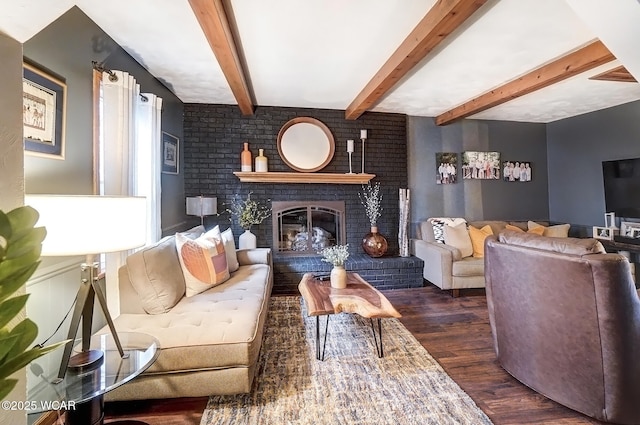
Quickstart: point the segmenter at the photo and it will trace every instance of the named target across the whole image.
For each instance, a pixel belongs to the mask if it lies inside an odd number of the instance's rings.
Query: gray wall
[[[2,60],[0,64],[0,204],[0,210],[9,211],[23,204],[24,184],[23,161],[22,120],[22,44],[0,33],[0,56]],[[13,411],[6,409],[0,415],[0,425],[19,425],[27,423],[25,410],[17,410]],[[26,372],[22,370],[14,375],[19,381],[13,391],[5,399],[20,401],[26,399]],[[18,293],[25,293],[24,286]]]
[[[627,104],[547,124],[549,168],[549,202],[550,220],[588,226],[604,226],[605,203],[601,161],[608,160],[640,157],[640,101]]]
[[[418,117],[407,117],[408,172],[409,186],[411,190],[411,221],[414,225],[427,218],[437,216],[464,217],[470,220],[487,219],[548,219],[546,132],[544,124],[492,121],[465,120],[446,126],[437,126],[432,118]],[[465,150],[498,151],[501,155],[501,160],[530,161],[533,167],[532,182],[505,182],[501,180],[462,180],[460,175],[461,155],[458,166],[458,183],[446,185],[436,185],[437,169],[435,159],[436,152],[456,152],[460,154]]]
[[[26,193],[92,194],[93,162],[92,133],[92,61],[103,62],[107,68],[126,71],[133,75],[140,85],[142,92],[151,92],[163,98],[162,129],[182,139],[183,103],[129,55],[77,7],[74,7],[24,44],[24,55],[26,59],[60,76],[67,83],[66,130],[66,156],[64,160],[27,156],[25,160]],[[171,227],[184,215],[184,204],[183,173],[176,175],[162,175],[162,228]]]

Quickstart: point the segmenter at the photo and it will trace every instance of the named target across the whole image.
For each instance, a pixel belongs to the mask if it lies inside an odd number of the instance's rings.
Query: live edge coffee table
[[[298,287],[306,306],[308,316],[316,316],[316,359],[323,361],[325,352],[327,333],[330,315],[344,312],[357,314],[370,320],[378,357],[384,357],[382,336],[381,318],[397,318],[401,316],[384,295],[372,286],[356,273],[348,273],[348,280],[347,287],[343,289],[331,288],[329,280],[323,281],[315,279],[313,274],[307,273],[303,277]],[[320,324],[320,319],[323,315],[327,316],[324,333],[324,339],[321,349]],[[378,332],[376,333],[373,319],[377,319]]]

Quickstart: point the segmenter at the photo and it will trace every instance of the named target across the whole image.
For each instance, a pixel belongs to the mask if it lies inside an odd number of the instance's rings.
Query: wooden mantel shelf
[[[352,174],[318,173],[286,172],[233,172],[242,182],[265,183],[311,183],[334,184],[367,184],[371,179],[375,177],[375,174],[360,174],[356,173]]]

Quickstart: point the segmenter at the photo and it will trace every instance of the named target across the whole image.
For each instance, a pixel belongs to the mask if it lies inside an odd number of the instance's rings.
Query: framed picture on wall
[[[532,174],[532,170],[531,163],[526,161],[503,161],[503,180],[510,182],[527,182],[531,181]]]
[[[162,173],[169,174],[179,174],[179,140],[177,137],[165,132],[162,132]]]
[[[436,155],[436,184],[449,184],[456,183],[457,181],[458,154],[449,152],[438,152]]]
[[[66,99],[66,84],[60,79],[31,64],[23,63],[23,132],[25,153],[30,155],[41,156],[57,159],[64,159]]]
[[[500,152],[467,151],[462,153],[462,169],[463,179],[500,179]]]

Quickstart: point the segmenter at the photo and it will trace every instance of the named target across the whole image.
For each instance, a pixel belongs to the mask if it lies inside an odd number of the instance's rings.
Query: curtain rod
[[[112,82],[117,82],[118,80],[118,76],[111,70],[105,67],[104,68],[104,63],[99,63],[96,61],[92,61],[93,70],[94,69],[100,72],[104,72],[108,74],[109,76],[109,80]],[[147,102],[149,98],[142,94],[139,94],[141,99],[143,102]]]

